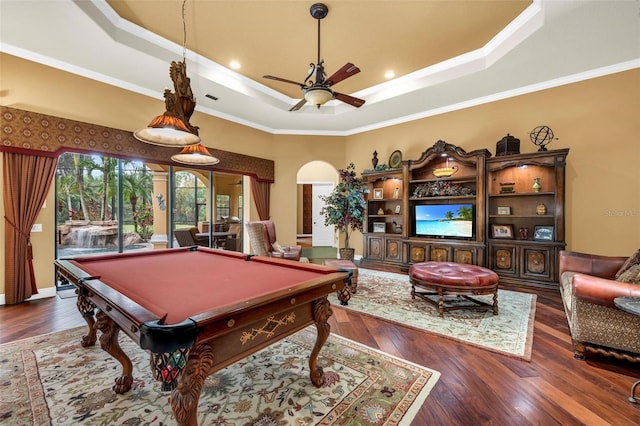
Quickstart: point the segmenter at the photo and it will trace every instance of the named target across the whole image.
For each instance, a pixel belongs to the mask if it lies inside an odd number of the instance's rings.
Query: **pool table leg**
[[[182,371],[176,387],[171,394],[170,401],[173,413],[177,423],[181,426],[197,426],[197,408],[202,388],[207,377],[213,372],[214,366],[214,357],[212,348],[208,343],[203,343],[195,346],[190,349],[187,361]]]
[[[324,297],[314,302],[313,307],[313,317],[316,325],[317,333],[317,338],[309,360],[310,374],[310,378],[313,384],[317,387],[321,387],[324,383],[324,373],[322,367],[317,365],[317,358],[320,351],[327,339],[330,333],[330,326],[327,319],[332,315],[332,312],[330,302]]]
[[[96,314],[97,321],[95,326],[103,333],[100,337],[100,342],[101,348],[111,355],[114,358],[119,361],[122,366],[122,375],[115,379],[115,383],[112,388],[117,394],[121,394],[130,390],[133,382],[132,371],[133,373],[132,362],[119,345],[118,338],[120,327],[109,317],[100,310]]]
[[[86,291],[83,287],[77,290],[78,294],[76,305],[78,310],[81,314],[88,326],[88,335],[82,337],[81,344],[84,347],[94,346],[97,340],[97,332],[95,326],[94,314],[96,307],[86,296]]]

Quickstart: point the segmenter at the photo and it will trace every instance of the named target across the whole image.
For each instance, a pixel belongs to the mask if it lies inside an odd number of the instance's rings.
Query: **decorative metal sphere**
[[[533,144],[540,147],[537,151],[547,151],[545,146],[549,144],[554,138],[554,134],[552,130],[547,126],[543,125],[537,127],[532,130],[530,134],[530,138]]]

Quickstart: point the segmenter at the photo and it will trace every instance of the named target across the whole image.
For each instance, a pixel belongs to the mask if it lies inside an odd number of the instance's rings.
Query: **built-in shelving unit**
[[[364,172],[363,176],[369,187],[367,204],[368,208],[364,230],[363,266],[406,271],[411,264],[427,261],[450,261],[490,267],[499,274],[502,282],[518,285],[545,287],[558,287],[557,264],[558,252],[565,247],[564,210],[564,167],[569,149],[493,157],[488,150],[478,150],[468,153],[461,148],[439,140],[416,160],[404,160],[400,169]],[[442,212],[436,220],[427,220],[421,214],[436,214]],[[533,185],[537,181],[542,187],[534,189]]]
[[[519,285],[549,288],[556,288],[558,283],[558,252],[566,247],[564,214],[565,196],[565,166],[568,149],[495,157],[487,160],[488,190],[487,216],[488,220],[488,266],[499,274],[501,282]],[[512,184],[508,192],[504,192],[504,182]],[[534,188],[534,182],[539,182],[539,187]]]
[[[419,159],[404,161],[401,170],[365,173],[362,175],[369,185],[370,194],[369,207],[364,237],[364,255],[360,263],[364,266],[392,268],[407,270],[411,264],[429,260],[448,261],[484,265],[485,259],[485,161],[491,154],[486,150],[480,150],[469,153],[460,148],[439,140],[435,145],[423,152]],[[441,236],[422,234],[417,227],[416,212],[417,206],[433,206],[437,205],[471,205],[471,230],[468,237]],[[395,182],[393,188],[400,188],[400,199],[393,198],[394,206],[400,205],[400,218],[388,218],[387,222],[394,221],[402,225],[401,229],[392,224],[384,233],[374,232],[378,221],[378,206],[375,201],[377,187],[389,180]],[[451,173],[448,177],[439,173]]]

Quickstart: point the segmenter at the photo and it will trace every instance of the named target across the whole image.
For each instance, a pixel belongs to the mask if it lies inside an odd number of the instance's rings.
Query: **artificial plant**
[[[354,164],[350,163],[346,169],[339,169],[339,182],[328,196],[319,196],[325,204],[320,213],[324,218],[324,222],[325,226],[335,226],[337,231],[345,235],[344,242],[344,248],[350,248],[349,242],[351,234],[354,230],[362,231],[365,218],[366,206],[365,196],[368,191],[367,186],[363,179],[357,177]]]

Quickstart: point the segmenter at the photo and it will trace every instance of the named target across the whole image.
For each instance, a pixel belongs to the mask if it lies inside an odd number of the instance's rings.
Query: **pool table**
[[[61,259],[54,261],[58,279],[67,280],[77,288],[78,296],[77,306],[89,326],[88,335],[83,337],[82,346],[94,345],[97,339],[97,330],[101,330],[100,346],[122,364],[122,375],[115,379],[114,391],[120,394],[128,391],[132,384],[132,363],[117,343],[120,329],[150,354],[154,377],[162,382],[163,391],[171,391],[171,407],[179,425],[196,425],[198,401],[205,377],[311,324],[317,325],[317,339],[309,359],[310,379],[319,388],[325,380],[322,368],[317,365],[317,357],[330,332],[328,319],[332,313],[327,297],[329,293],[343,290],[349,279],[348,272],[329,267],[200,247],[183,248]]]

